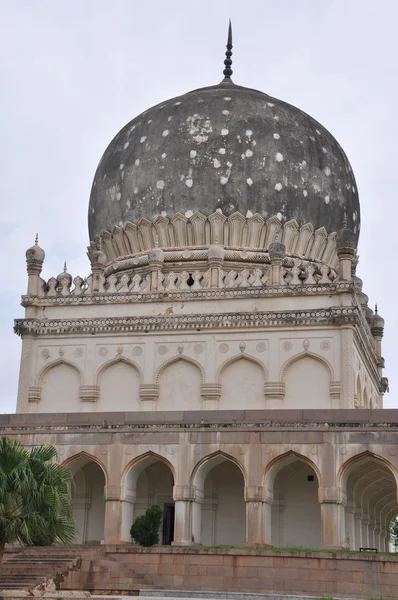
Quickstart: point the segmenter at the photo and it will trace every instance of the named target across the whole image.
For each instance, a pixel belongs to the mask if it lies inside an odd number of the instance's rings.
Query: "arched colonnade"
[[[321,470],[310,458],[292,451],[277,456],[269,462],[257,485],[251,480],[243,463],[233,456],[221,451],[217,451],[200,459],[185,481],[180,479],[177,467],[166,456],[149,451],[136,457],[124,468],[119,485],[110,484],[106,467],[98,458],[85,452],[69,457],[64,463],[74,475],[75,485],[73,508],[77,526],[76,543],[101,542],[109,543],[130,542],[130,528],[134,519],[155,503],[164,509],[164,521],[160,536],[161,544],[244,546],[266,545],[275,547],[342,548],[353,550],[363,547],[374,547],[381,551],[389,551],[388,524],[398,512],[397,491],[397,474],[393,466],[384,459],[369,452],[354,456],[344,462],[335,476],[336,490],[325,487]]]

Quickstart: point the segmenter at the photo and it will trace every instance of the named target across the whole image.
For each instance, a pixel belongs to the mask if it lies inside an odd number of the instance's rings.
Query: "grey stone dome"
[[[151,220],[160,215],[170,218],[178,212],[188,216],[197,211],[209,215],[220,209],[226,217],[237,211],[245,215],[258,213],[265,218],[277,215],[282,223],[294,219],[301,225],[310,222],[315,229],[325,227],[328,233],[340,230],[346,213],[348,227],[352,230],[357,244],[360,224],[360,210],[355,178],[345,153],[331,134],[309,115],[291,105],[258,91],[227,83],[200,89],[164,102],[146,111],[127,124],[116,136],[105,151],[96,172],[91,192],[88,217],[90,240],[129,221],[137,223],[142,217]]]

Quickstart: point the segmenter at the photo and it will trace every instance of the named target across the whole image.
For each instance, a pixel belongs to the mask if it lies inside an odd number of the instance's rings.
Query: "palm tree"
[[[66,468],[54,462],[57,456],[55,448],[51,446],[42,446],[29,451],[16,441],[3,437],[0,441],[0,561],[6,543],[17,543],[29,545],[48,545],[56,541],[63,543],[71,543],[74,537],[75,529],[71,506],[71,494],[72,476]]]

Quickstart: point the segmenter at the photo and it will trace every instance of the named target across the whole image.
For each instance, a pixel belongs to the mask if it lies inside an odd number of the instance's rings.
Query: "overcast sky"
[[[0,412],[15,412],[21,341],[13,333],[13,318],[23,316],[19,296],[26,291],[25,251],[33,242],[37,230],[46,255],[43,273],[45,280],[60,273],[65,259],[71,275],[89,275],[87,216],[88,199],[94,172],[106,146],[122,126],[141,112],[164,99],[221,81],[228,17],[232,17],[234,37],[234,82],[258,89],[298,106],[321,122],[340,141],[354,168],[360,196],[362,225],[358,274],[364,281],[364,291],[369,295],[371,307],[377,301],[380,313],[386,320],[384,352],[391,393],[385,396],[385,407],[398,407],[398,375],[394,349],[398,335],[397,254],[398,115],[397,40],[398,0],[195,0],[19,0],[0,0],[0,215],[3,239],[0,308]]]

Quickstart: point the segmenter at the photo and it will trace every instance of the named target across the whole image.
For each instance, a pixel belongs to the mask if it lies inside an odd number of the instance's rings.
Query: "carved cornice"
[[[289,327],[297,325],[324,325],[359,324],[358,307],[339,307],[339,308],[305,310],[292,310],[265,312],[198,314],[194,315],[161,315],[155,316],[60,319],[17,319],[14,323],[14,331],[19,335],[50,335],[65,334],[76,335],[102,333],[118,333],[181,330],[186,330],[248,328],[284,326]]]
[[[78,296],[71,295],[67,296],[45,297],[29,295],[23,295],[21,305],[25,307],[34,306],[85,305],[100,304],[113,304],[141,302],[189,300],[228,298],[266,297],[326,295],[333,295],[337,293],[350,292],[354,289],[352,282],[335,282],[330,284],[278,285],[263,287],[208,289],[199,290],[191,289],[182,291],[178,290],[159,292],[154,291],[137,293],[136,292],[96,293]]]

